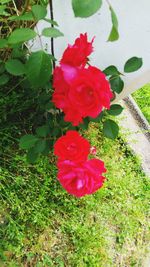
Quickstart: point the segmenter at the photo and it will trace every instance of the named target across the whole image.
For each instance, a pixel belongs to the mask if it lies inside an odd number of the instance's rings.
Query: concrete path
[[[121,120],[120,119],[120,124],[122,127],[122,132],[126,134],[127,138],[127,142],[135,154],[139,156],[141,159],[142,168],[147,175],[150,176],[150,127],[147,121],[143,115],[135,102],[131,96],[122,101],[122,103],[125,108],[123,112],[120,116]]]

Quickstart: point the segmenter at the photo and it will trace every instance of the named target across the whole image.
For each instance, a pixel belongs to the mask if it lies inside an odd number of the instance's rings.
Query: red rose
[[[110,108],[110,100],[113,96],[110,87],[109,83],[106,79],[105,75],[98,68],[90,66],[87,68],[83,68],[81,69],[65,65],[60,66],[62,67],[57,67],[54,72],[54,85],[53,83],[55,89],[52,100],[55,104],[57,108],[61,108],[65,114],[65,120],[71,122],[75,126],[82,122],[82,119],[88,116],[95,118],[98,116],[104,107],[108,109]]]
[[[58,173],[58,179],[61,184],[67,192],[77,197],[81,197],[85,195],[91,194],[98,190],[100,188],[101,188],[105,179],[102,175],[103,172],[106,172],[106,170],[103,162],[97,159],[93,159],[91,160],[87,160],[86,162],[78,164],[74,162],[67,160],[59,162],[58,165],[59,170]]]
[[[76,131],[67,131],[66,135],[59,138],[56,142],[54,146],[54,153],[57,157],[58,155],[58,160],[69,160],[77,162],[82,162],[86,160],[90,151],[90,143],[84,138]]]
[[[82,65],[83,67],[87,62],[87,57],[92,53],[93,49],[92,45],[93,41],[93,40],[90,42],[88,42],[87,37],[87,33],[83,34],[80,34],[80,37],[76,39],[74,45],[69,45],[67,49],[65,50],[61,60],[61,64],[65,64],[73,66],[78,66],[78,67]]]
[[[52,101],[55,105],[58,108],[63,109],[67,107],[68,106],[66,101],[71,83],[73,79],[75,79],[78,73],[78,69],[67,65],[63,65],[60,67],[56,67],[53,74],[53,86],[55,89],[52,97]]]

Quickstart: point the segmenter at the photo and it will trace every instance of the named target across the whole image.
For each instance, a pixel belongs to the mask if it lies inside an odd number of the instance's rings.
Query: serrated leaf
[[[6,60],[5,67],[8,73],[9,72],[11,74],[15,76],[23,76],[21,75],[25,74],[25,67],[23,63],[17,59],[9,59],[7,62]]]
[[[46,7],[45,6],[37,5],[33,5],[32,8],[33,15],[36,21],[37,19],[37,21],[43,19],[44,19],[47,13]]]
[[[110,139],[115,139],[118,135],[119,131],[119,127],[118,126],[114,121],[109,119],[110,120],[106,120],[103,124],[103,130],[104,136],[105,136]]]
[[[37,128],[36,130],[36,134],[40,137],[46,137],[49,133],[49,127],[47,125],[43,125],[43,126]]]
[[[25,149],[29,149],[34,146],[34,145],[38,140],[38,138],[33,135],[29,134],[27,135],[26,135],[22,137],[21,138],[19,144],[20,148]]]
[[[125,64],[124,68],[124,72],[128,73],[136,71],[142,66],[143,62],[142,58],[134,57],[130,58]]]
[[[84,18],[91,16],[97,12],[100,8],[102,4],[102,0],[81,0],[83,1],[79,0],[72,0],[72,5],[75,16],[75,17],[79,17]]]
[[[52,27],[51,28],[47,28],[43,29],[42,34],[43,36],[48,37],[55,38],[60,37],[65,35],[57,29]]]
[[[43,86],[50,80],[52,69],[51,59],[50,56],[43,51],[40,51],[32,53],[29,59],[26,64],[26,71],[27,77],[32,86],[36,88],[39,88]]]
[[[108,41],[112,41],[111,42],[115,41],[119,39],[118,24],[118,20],[116,14],[111,5],[109,7],[111,13],[112,27],[110,34],[108,38]]]
[[[7,40],[5,39],[0,39],[0,48],[4,48],[7,47]]]
[[[102,72],[107,76],[116,75],[120,74],[120,73],[116,67],[112,65],[108,67]]]
[[[117,104],[113,104],[113,106],[112,104],[109,110],[107,110],[107,112],[108,114],[116,116],[120,115],[123,110],[123,107],[121,105]]]
[[[7,74],[4,74],[0,75],[0,86],[2,86],[8,83],[9,79],[9,76]]]
[[[37,161],[39,154],[40,153],[38,153],[33,149],[35,148],[32,148],[28,151],[27,156],[27,160],[28,162],[33,164]]]
[[[124,87],[124,83],[122,79],[121,80],[120,76],[111,76],[109,80],[110,82],[111,88],[113,91],[119,93],[117,94],[121,93]]]
[[[12,32],[8,39],[8,43],[13,45],[14,44],[22,43],[30,40],[36,37],[37,34],[36,33],[34,30],[27,28],[20,28],[22,29],[17,29]]]

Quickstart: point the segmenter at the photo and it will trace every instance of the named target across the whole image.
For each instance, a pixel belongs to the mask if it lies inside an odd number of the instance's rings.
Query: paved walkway
[[[129,97],[122,101],[122,103],[125,108],[123,112],[120,116],[122,118],[120,122],[121,126],[122,126],[122,130],[127,136],[127,142],[135,154],[137,154],[141,159],[142,168],[147,175],[150,176],[150,127],[148,123],[143,115],[134,101],[132,97]]]

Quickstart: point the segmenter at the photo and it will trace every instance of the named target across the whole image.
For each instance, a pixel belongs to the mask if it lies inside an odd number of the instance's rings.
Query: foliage
[[[118,20],[114,10],[113,9],[111,5],[109,5],[109,8],[111,13],[112,27],[110,34],[108,38],[108,41],[115,41],[119,39],[118,26]]]
[[[141,68],[142,64],[143,64],[142,59],[142,58],[133,57],[131,58],[125,63],[124,70],[127,74],[128,73],[136,71],[140,68]]]
[[[84,17],[82,18],[88,17],[96,13],[100,8],[102,4],[102,0],[92,0],[94,1],[88,0],[82,0],[84,1],[76,0],[72,0],[72,4],[75,16],[78,17]]]

